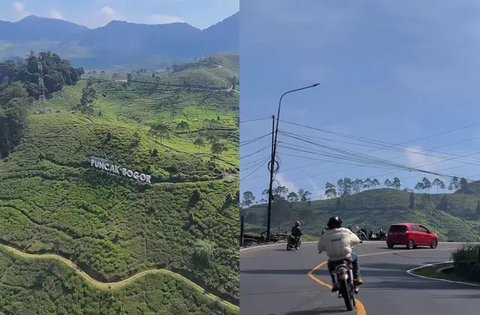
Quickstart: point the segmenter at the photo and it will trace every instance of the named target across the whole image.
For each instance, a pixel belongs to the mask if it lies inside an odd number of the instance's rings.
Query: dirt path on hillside
[[[131,283],[136,280],[151,274],[157,274],[157,273],[169,275],[177,280],[185,283],[201,294],[204,294],[213,301],[218,301],[227,307],[238,311],[239,307],[212,294],[207,292],[206,290],[192,281],[179,274],[166,269],[151,269],[140,272],[126,279],[116,282],[101,282],[93,278],[83,271],[73,262],[61,256],[53,254],[32,254],[26,253],[7,245],[0,244],[0,247],[4,249],[8,252],[17,256],[28,259],[57,260],[75,271],[80,276],[96,288],[100,290],[115,290],[123,287]]]

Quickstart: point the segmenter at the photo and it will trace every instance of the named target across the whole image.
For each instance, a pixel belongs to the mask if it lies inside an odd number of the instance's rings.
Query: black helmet
[[[300,226],[300,221],[296,221],[295,224],[295,226]]]
[[[327,224],[328,228],[331,229],[340,228],[342,223],[342,221],[340,217],[336,216],[330,218]]]

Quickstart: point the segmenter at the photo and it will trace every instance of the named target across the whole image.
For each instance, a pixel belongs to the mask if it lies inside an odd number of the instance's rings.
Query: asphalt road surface
[[[397,246],[393,249],[388,249],[384,241],[360,243],[355,249],[359,257],[361,271],[365,282],[357,296],[360,302],[356,310],[347,313],[343,300],[332,294],[326,286],[331,282],[325,265],[321,263],[326,261],[326,255],[317,253],[316,244],[304,242],[298,251],[286,251],[286,244],[248,249],[241,252],[240,267],[240,309],[242,315],[269,315],[273,314],[306,315],[348,313],[353,314],[386,315],[406,315],[414,314],[437,315],[480,315],[480,288],[457,283],[451,283],[420,278],[410,275],[405,271],[422,265],[450,260],[451,254],[460,244],[456,243],[440,243],[436,249],[420,248],[409,250]]]

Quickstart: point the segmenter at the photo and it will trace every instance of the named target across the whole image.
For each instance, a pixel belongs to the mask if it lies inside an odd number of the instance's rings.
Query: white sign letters
[[[142,182],[151,184],[151,175],[144,174],[121,167],[117,165],[112,164],[105,160],[95,157],[91,157],[91,167],[95,167],[95,168],[114,173],[120,175],[129,177]]]

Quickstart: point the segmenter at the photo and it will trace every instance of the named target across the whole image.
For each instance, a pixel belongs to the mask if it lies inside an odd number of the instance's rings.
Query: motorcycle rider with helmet
[[[335,278],[332,274],[337,264],[344,260],[348,260],[352,262],[355,288],[355,292],[358,293],[358,286],[362,284],[363,281],[360,275],[360,271],[358,261],[358,256],[351,250],[354,246],[362,242],[357,235],[348,229],[341,227],[342,221],[338,216],[330,218],[327,224],[328,229],[321,237],[318,243],[318,249],[319,253],[325,251],[328,257],[328,269],[332,279],[332,292],[336,292],[338,289],[335,282]]]
[[[297,250],[300,243],[300,239],[303,234],[300,227],[300,222],[298,221],[297,220],[294,224],[294,225],[291,230],[291,235],[295,238],[296,244],[295,243],[295,247]]]

